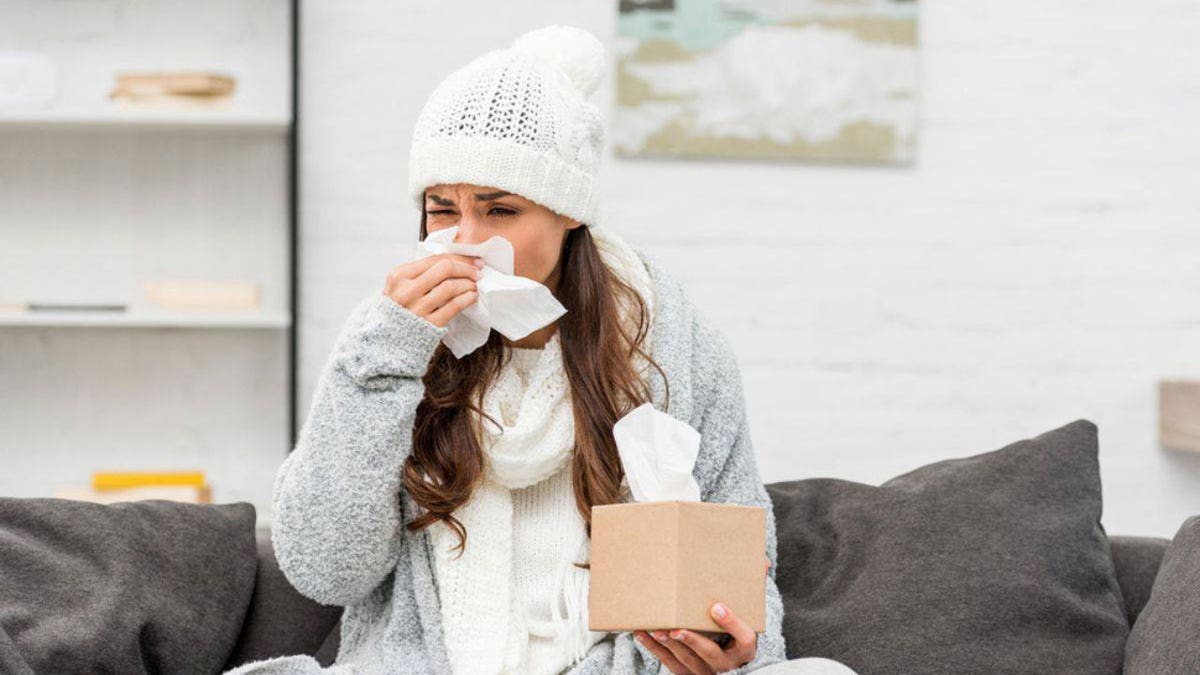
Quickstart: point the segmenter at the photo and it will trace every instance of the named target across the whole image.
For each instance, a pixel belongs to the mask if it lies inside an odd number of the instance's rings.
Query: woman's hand
[[[707,675],[732,670],[753,660],[757,652],[757,635],[750,627],[723,604],[718,602],[709,609],[712,616],[731,636],[732,640],[723,647],[711,639],[691,630],[683,629],[653,631],[653,635],[644,631],[634,631],[635,638],[648,649],[674,674]],[[766,558],[764,572],[769,572],[770,561]]]
[[[438,327],[445,327],[455,315],[477,300],[478,294],[476,284],[483,262],[482,258],[458,254],[442,253],[428,256],[399,265],[389,272],[383,294]]]

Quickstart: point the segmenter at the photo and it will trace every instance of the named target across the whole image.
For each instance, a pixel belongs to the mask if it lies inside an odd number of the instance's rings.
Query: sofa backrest
[[[312,654],[325,666],[333,662],[339,646],[341,607],[321,605],[303,596],[291,586],[279,569],[270,540],[259,539],[259,565],[254,595],[238,642],[226,667],[231,668],[249,661],[290,654]],[[1166,538],[1115,535],[1109,538],[1111,552],[1124,599],[1126,613],[1131,626],[1149,598],[1151,588],[1169,542]]]
[[[1151,537],[1114,535],[1109,537],[1110,551],[1112,555],[1125,606],[1126,615],[1131,627],[1149,599],[1151,590],[1170,540],[1162,537]]]

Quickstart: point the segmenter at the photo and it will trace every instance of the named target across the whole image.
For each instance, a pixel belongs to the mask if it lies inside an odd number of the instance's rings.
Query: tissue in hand
[[[494,236],[479,244],[454,243],[458,225],[430,233],[416,247],[414,260],[441,253],[455,253],[482,257],[485,263],[476,284],[479,295],[476,300],[453,317],[447,325],[448,330],[442,340],[458,359],[485,345],[492,328],[511,340],[518,340],[551,323],[567,311],[546,286],[531,279],[514,275],[514,252],[511,242],[500,236]]]
[[[721,601],[756,631],[765,631],[766,577],[765,507],[700,501],[700,489],[692,473],[701,446],[701,434],[689,425],[645,402],[619,419],[612,430],[634,502],[602,505],[592,507],[588,615],[589,630],[612,631],[686,628],[710,635],[726,632],[708,613],[713,602]],[[722,480],[758,481],[757,474],[734,475]],[[718,452],[731,452],[732,448],[716,448]]]

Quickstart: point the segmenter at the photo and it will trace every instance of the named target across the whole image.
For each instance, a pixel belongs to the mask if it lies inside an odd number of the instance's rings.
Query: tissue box
[[[645,630],[681,628],[720,633],[726,632],[708,613],[713,602],[723,602],[757,632],[765,631],[766,551],[764,507],[693,501],[671,500],[600,505],[592,508],[588,610],[590,630],[604,631]]]

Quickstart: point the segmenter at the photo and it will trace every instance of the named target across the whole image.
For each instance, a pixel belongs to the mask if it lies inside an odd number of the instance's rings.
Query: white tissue
[[[551,323],[567,311],[546,286],[531,279],[514,275],[514,252],[511,242],[497,235],[480,244],[454,243],[458,225],[430,233],[417,245],[414,260],[441,253],[451,253],[480,256],[485,264],[476,283],[479,294],[476,301],[455,315],[447,325],[448,331],[442,340],[458,359],[485,345],[492,328],[511,340],[518,340]]]
[[[692,473],[698,454],[701,436],[697,430],[667,413],[658,410],[648,401],[628,413],[614,423],[613,434],[632,495],[636,501],[682,500],[700,501],[699,487]]]

